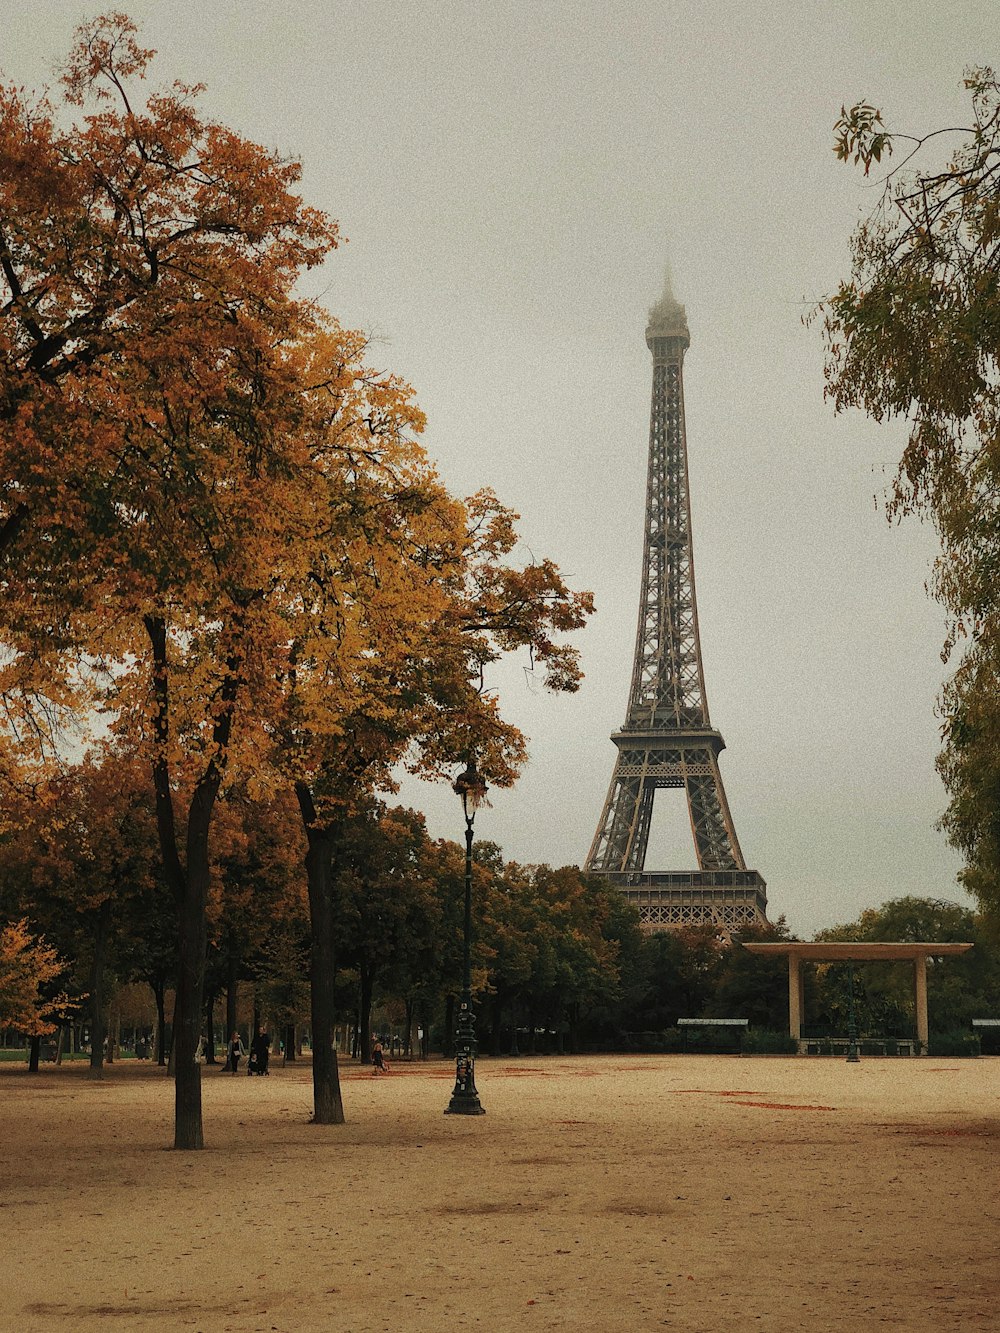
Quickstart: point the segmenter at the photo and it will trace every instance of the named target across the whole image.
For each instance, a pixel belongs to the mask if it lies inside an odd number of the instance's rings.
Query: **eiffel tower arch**
[[[702,664],[695,592],[683,385],[683,360],[690,341],[685,311],[668,289],[651,311],[645,339],[652,354],[653,369],[643,565],[637,637],[626,722],[611,738],[618,751],[607,799],[584,867],[589,873],[609,878],[638,908],[644,929],[659,930],[709,922],[728,930],[766,918],[766,884],[758,872],[746,868],[727,801],[717,760],[725,742],[710,722]],[[645,864],[655,791],[668,786],[685,791],[697,862],[696,870],[646,871]]]

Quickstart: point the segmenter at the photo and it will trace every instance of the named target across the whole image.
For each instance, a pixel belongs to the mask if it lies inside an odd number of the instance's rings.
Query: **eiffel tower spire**
[[[746,868],[725,795],[717,759],[725,742],[710,722],[701,654],[695,590],[683,390],[683,359],[691,341],[684,308],[673,295],[668,275],[663,294],[650,311],[645,340],[652,354],[653,370],[643,566],[635,655],[625,725],[610,738],[619,749],[608,795],[586,865],[588,872],[611,878],[639,907],[644,926],[653,929],[710,921],[728,928],[765,918],[766,887],[758,872]],[[655,790],[666,786],[685,789],[698,864],[696,871],[646,872],[645,861]]]

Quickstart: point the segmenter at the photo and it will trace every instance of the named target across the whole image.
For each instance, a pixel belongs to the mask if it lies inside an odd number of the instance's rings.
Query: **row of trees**
[[[332,1041],[335,1012],[334,888],[349,822],[401,763],[426,776],[446,776],[473,754],[491,784],[510,785],[524,757],[524,737],[504,721],[482,681],[498,654],[526,647],[551,689],[574,690],[580,675],[575,650],[557,637],[582,625],[593,607],[589,594],[571,592],[550,560],[514,563],[515,517],[485,491],[463,502],[446,492],[417,439],[424,422],[407,384],[366,362],[367,341],[297,294],[298,279],[337,247],[337,224],[296,195],[299,166],[199,115],[198,88],[178,84],[141,96],[152,59],[127,16],[113,13],[81,27],[62,76],[60,101],[0,86],[0,785],[7,797],[1,817],[15,841],[26,827],[47,827],[46,846],[66,848],[74,776],[62,773],[67,728],[83,729],[97,771],[154,813],[159,859],[147,878],[157,944],[175,955],[175,1146],[203,1146],[199,1045],[215,870],[226,858],[223,807],[294,800],[305,845],[315,1120],[344,1119]],[[129,841],[80,846],[96,876],[109,863],[123,880],[132,876]],[[98,963],[114,914],[87,876],[80,885],[80,911],[96,914]],[[263,913],[249,877],[238,882],[247,913]]]
[[[472,970],[481,1042],[494,1055],[533,1046],[540,1031],[555,1048],[619,1047],[673,1027],[679,1017],[747,1017],[755,1028],[781,1032],[787,1024],[787,974],[784,962],[763,959],[740,948],[741,939],[789,939],[784,922],[750,927],[734,941],[707,927],[646,936],[634,911],[617,889],[572,867],[527,866],[505,861],[497,845],[481,841],[474,846],[475,932]],[[0,1023],[37,1035],[54,1011],[85,1013],[92,1036],[92,1066],[100,1068],[107,1010],[115,993],[127,983],[147,983],[157,1001],[161,1049],[179,962],[176,936],[165,895],[154,813],[135,794],[143,772],[137,762],[106,759],[102,766],[87,761],[62,779],[57,819],[46,804],[26,801],[17,828],[0,843],[0,917],[19,923],[26,915],[46,939],[43,946],[15,924],[0,951]],[[461,981],[464,849],[451,841],[430,839],[420,813],[369,800],[345,822],[330,890],[337,964],[332,980],[335,1022],[355,1026],[366,1061],[374,1013],[393,1014],[397,1031],[435,1033],[446,1047]],[[293,796],[282,792],[263,803],[230,789],[217,812],[207,918],[206,997],[198,1028],[206,1030],[217,999],[226,994],[226,1031],[235,1029],[237,987],[250,983],[260,1015],[291,1042],[291,1027],[309,1022],[310,913],[301,866],[307,844]],[[933,900],[904,898],[822,933],[823,939],[975,941],[973,953],[930,968],[931,1009],[935,1030],[967,1029],[972,1018],[992,1014],[1000,987],[1000,953],[987,926],[965,907]],[[856,1008],[863,1032],[899,1036],[913,1029],[912,979],[907,969],[885,964],[856,968]],[[810,1025],[843,1034],[848,1018],[847,968],[829,963],[808,972],[807,1009]],[[7,953],[22,965],[3,970]]]

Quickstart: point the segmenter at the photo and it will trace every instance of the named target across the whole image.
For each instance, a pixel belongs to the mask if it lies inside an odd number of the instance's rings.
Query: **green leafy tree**
[[[714,992],[705,1012],[713,1016],[747,1018],[752,1027],[780,1032],[788,1030],[788,967],[785,958],[773,959],[751,953],[741,946],[746,942],[780,942],[792,939],[783,916],[776,921],[744,926],[733,935],[732,939],[719,955],[719,969]]]
[[[969,1028],[972,1018],[992,1016],[1000,998],[1000,958],[986,921],[961,905],[941,900],[907,896],[864,911],[856,921],[823,931],[817,938],[825,940],[973,942],[975,947],[967,954],[940,959],[928,958],[928,1006],[932,1028],[938,1032]],[[898,963],[875,962],[854,965],[856,1015],[861,1032],[876,1036],[911,1036],[915,1022],[912,966]],[[817,1010],[841,1033],[846,1031],[848,1015],[848,974],[846,964],[828,963],[818,966]]]
[[[359,987],[358,1015],[361,1057],[366,1063],[371,1057],[371,1018],[374,1001],[400,995],[414,977],[414,968],[431,950],[439,911],[427,873],[428,865],[424,852],[428,839],[422,814],[399,807],[390,810],[378,802],[371,802],[366,810],[355,816],[343,841],[341,867],[334,884],[338,960],[357,971]]]
[[[865,101],[841,112],[835,147],[839,158],[861,164],[866,174],[878,163],[892,160],[878,206],[853,236],[851,276],[823,306],[828,392],[838,410],[859,406],[878,421],[901,417],[910,427],[889,507],[891,517],[911,512],[932,520],[942,542],[933,588],[951,617],[944,657],[959,643],[966,645],[961,662],[943,694],[944,748],[938,765],[951,797],[943,828],[967,860],[963,880],[984,905],[1000,906],[1000,555],[1000,272],[1000,83],[989,67],[969,71],[964,82],[972,103],[967,127],[937,129],[915,136],[887,130],[877,109]]]

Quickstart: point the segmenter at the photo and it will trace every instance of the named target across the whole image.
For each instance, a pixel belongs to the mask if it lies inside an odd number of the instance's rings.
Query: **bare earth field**
[[[172,1085],[155,1067],[118,1063],[103,1083],[90,1082],[79,1064],[29,1076],[23,1067],[0,1065],[0,1328],[20,1333],[164,1330],[363,1333],[434,1333],[455,1327],[489,1330],[851,1330],[1000,1330],[1000,1061],[880,1060],[615,1056],[478,1062],[477,1080],[487,1117],[444,1117],[453,1077],[451,1065],[395,1065],[387,1078],[349,1066],[343,1069],[347,1126],[311,1127],[309,1065],[276,1069],[268,1080],[204,1071],[206,1150],[200,1154],[171,1151]]]

